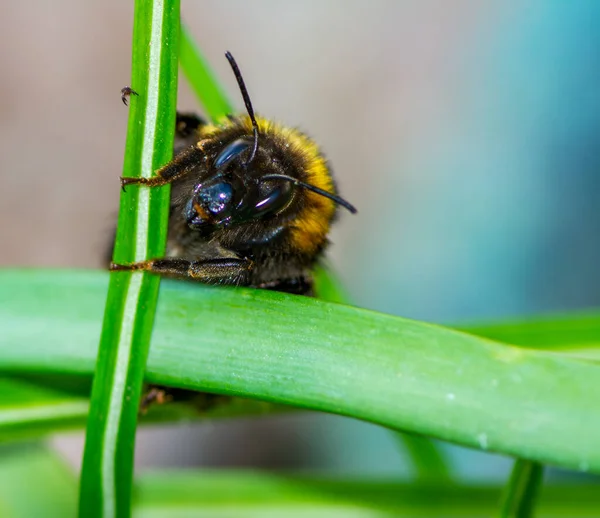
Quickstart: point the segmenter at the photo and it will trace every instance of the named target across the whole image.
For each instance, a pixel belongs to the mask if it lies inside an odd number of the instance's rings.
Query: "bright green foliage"
[[[518,457],[500,509],[500,517],[530,517],[542,474],[540,462],[600,473],[599,429],[600,367],[600,312],[462,328],[465,332],[346,306],[343,292],[332,274],[320,266],[315,273],[319,300],[250,289],[218,289],[181,282],[165,282],[156,307],[159,278],[139,273],[107,274],[89,271],[0,270],[0,431],[0,441],[27,438],[81,425],[90,412],[80,495],[80,516],[130,516],[132,503],[135,517],[190,516],[353,516],[357,517],[426,516],[466,517],[492,514],[500,490],[464,487],[452,482],[442,456],[424,435]],[[341,414],[420,435],[401,436],[416,462],[418,483],[329,481],[243,472],[213,473],[162,473],[138,479],[131,497],[133,449],[140,389],[143,380],[171,386],[256,398],[232,404],[222,414],[281,411],[281,404]],[[140,94],[132,98],[123,175],[148,177],[171,157],[176,98],[177,58],[210,119],[216,122],[234,110],[187,31],[183,30],[179,44],[179,2],[136,0],[131,86]],[[76,478],[53,454],[39,445],[20,442],[0,447],[0,517],[71,516],[76,512]],[[122,195],[114,261],[126,263],[164,254],[169,190],[131,187]],[[537,516],[598,516],[598,489],[591,487],[555,487],[542,492]],[[148,421],[198,418],[191,406],[174,404],[149,412]],[[87,398],[95,371],[91,407]]]
[[[346,415],[475,447],[583,470],[600,471],[600,452],[595,431],[600,428],[600,415],[595,411],[600,397],[600,364],[566,355],[505,345],[447,328],[314,299],[252,289],[221,289],[167,280],[162,286],[148,363],[147,380],[163,384],[257,398]],[[1,306],[0,319],[6,322],[0,348],[0,369],[53,373],[88,374],[92,373],[107,276],[102,272],[6,271],[0,274],[0,282],[12,295],[9,303]],[[45,304],[50,296],[54,303]]]

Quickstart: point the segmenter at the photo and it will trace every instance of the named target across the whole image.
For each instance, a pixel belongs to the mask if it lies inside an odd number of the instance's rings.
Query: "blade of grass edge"
[[[516,459],[507,485],[502,498],[499,518],[532,518],[535,504],[542,483],[543,475],[543,465],[539,463],[522,459]]]
[[[152,329],[160,278],[141,272],[119,272],[111,274],[90,407],[80,485],[79,517],[126,517],[131,515],[131,494],[135,437],[139,401]],[[132,60],[132,88],[140,95],[131,99],[124,167],[124,176],[151,177],[154,171],[172,157],[177,86],[177,62],[179,27],[179,1],[154,0],[150,2],[135,0]],[[114,255],[115,261],[122,264],[164,255],[169,199],[169,187],[155,189],[133,186],[122,193]]]

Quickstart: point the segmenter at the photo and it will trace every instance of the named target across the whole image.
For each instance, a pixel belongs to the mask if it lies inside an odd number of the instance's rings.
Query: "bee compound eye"
[[[284,182],[266,191],[254,205],[255,216],[261,216],[278,213],[288,206],[291,201],[293,194],[293,185],[288,182]]]
[[[199,198],[206,210],[212,214],[219,214],[226,210],[233,198],[233,189],[230,183],[224,182],[220,182],[206,187],[199,192]]]
[[[226,167],[233,159],[240,156],[244,152],[250,148],[251,144],[247,139],[237,139],[226,146],[219,154],[215,160],[214,165],[215,169],[222,169]]]

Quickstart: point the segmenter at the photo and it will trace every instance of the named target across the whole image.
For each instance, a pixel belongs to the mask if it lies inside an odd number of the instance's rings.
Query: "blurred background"
[[[215,0],[199,3],[182,0],[182,16],[241,112],[243,104],[223,52],[230,49],[239,63],[258,113],[304,129],[320,143],[333,164],[342,195],[358,207],[359,215],[342,214],[331,236],[329,255],[356,305],[428,321],[453,323],[600,306],[600,31],[600,2],[443,0],[362,2],[342,0],[292,2]],[[129,84],[133,2],[60,0],[0,3],[0,219],[1,264],[6,265],[98,268],[116,216],[128,111],[120,101],[120,88]],[[334,416],[300,413],[286,416],[146,429],[139,434],[137,468],[163,465],[260,466],[361,475],[411,475],[410,466],[389,432],[374,426]],[[465,480],[503,480],[511,463],[505,458],[444,446]],[[54,445],[78,468],[83,441],[81,433],[55,438]],[[180,110],[198,110],[185,81],[180,82]]]

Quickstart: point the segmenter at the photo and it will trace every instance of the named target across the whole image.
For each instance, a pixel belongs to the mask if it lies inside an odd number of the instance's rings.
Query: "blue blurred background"
[[[444,43],[430,72],[431,83],[412,93],[420,104],[416,118],[405,122],[413,127],[409,140],[396,136],[397,143],[384,150],[374,171],[365,171],[365,181],[376,184],[378,214],[361,215],[361,250],[344,270],[356,298],[368,306],[389,312],[439,321],[495,317],[583,307],[600,304],[600,205],[600,155],[599,34],[596,23],[600,18],[600,2],[545,2],[505,5],[467,21],[451,45]],[[390,48],[390,63],[394,62],[394,52]],[[360,275],[365,267],[369,275]]]
[[[334,231],[329,255],[356,305],[428,321],[449,323],[600,306],[600,54],[600,1],[563,2],[558,0],[483,2],[477,0],[277,2],[273,0],[183,2],[182,14],[240,110],[243,105],[222,52],[230,49],[239,61],[257,112],[305,129],[321,143],[332,163],[343,195],[360,208],[358,216],[342,215]],[[4,4],[0,9],[0,169],[3,175],[0,205],[2,254],[3,264],[98,267],[116,210],[127,114],[118,94],[129,81],[132,2],[59,0],[52,3]],[[411,474],[409,465],[387,430],[332,416],[305,414],[231,423],[218,422],[143,431],[138,445],[137,466],[176,465],[259,465],[360,474]],[[503,479],[510,464],[508,459],[447,447],[459,472],[470,480]],[[56,438],[55,445],[78,466],[82,436]],[[183,81],[180,90],[181,109],[198,109],[192,95]],[[28,208],[32,196],[44,203],[44,217]]]

